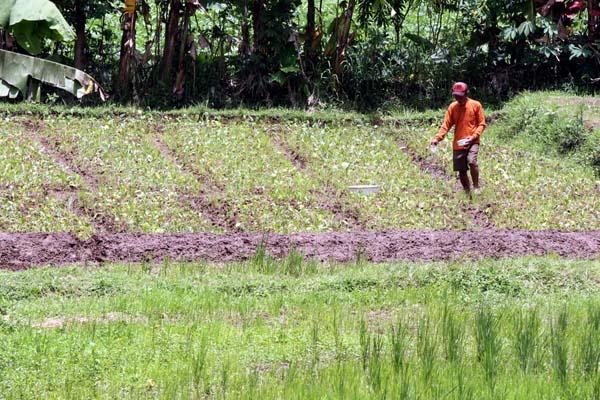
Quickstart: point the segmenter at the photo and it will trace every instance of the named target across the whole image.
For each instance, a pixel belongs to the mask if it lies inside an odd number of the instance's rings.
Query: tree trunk
[[[600,18],[592,13],[595,10],[600,10],[600,1],[596,0],[597,1],[591,0],[587,2],[588,12],[588,33],[590,42],[594,41],[598,36],[598,26]]]
[[[74,61],[76,69],[84,70],[86,63],[85,55],[86,41],[85,31],[86,17],[83,7],[82,0],[75,0],[74,21],[74,25],[76,34],[75,51],[75,57]]]
[[[120,57],[119,72],[116,84],[116,95],[121,99],[129,97],[133,87],[132,82],[132,69],[136,49],[135,44],[136,32],[135,27],[136,21],[135,12],[129,13],[125,12],[122,16],[122,27],[123,33],[121,42]]]
[[[338,44],[337,49],[335,54],[334,67],[334,71],[337,76],[341,78],[342,72],[341,64],[345,58],[346,47],[348,43],[349,35],[350,30],[353,16],[353,12],[356,4],[356,0],[350,0],[348,4],[347,8],[340,20],[338,27]]]
[[[179,30],[179,25],[181,6],[180,0],[171,0],[168,20],[165,33],[164,50],[160,68],[160,80],[167,85],[169,83],[173,66],[174,58],[176,53],[177,37]]]
[[[261,16],[264,0],[254,0],[252,3],[252,8],[251,8],[253,24],[253,47],[252,51],[256,53],[263,53],[264,51],[262,42],[263,40],[263,25],[261,20]]]
[[[315,21],[315,0],[308,0],[307,11],[306,39],[305,46],[305,50],[307,63],[307,67],[312,71],[312,66],[314,65],[316,57],[315,40],[316,42]]]
[[[243,13],[242,18],[241,30],[242,36],[242,40],[239,47],[239,51],[241,55],[246,55],[250,54],[251,50],[250,43],[250,39],[249,26],[247,18],[247,4],[245,1],[242,6]]]
[[[175,94],[178,99],[182,99],[184,94],[185,74],[185,55],[188,43],[188,35],[190,16],[193,14],[194,10],[193,6],[187,2],[185,8],[183,26],[181,32],[180,45],[178,61],[178,67],[176,75],[175,85],[173,89],[173,93]]]

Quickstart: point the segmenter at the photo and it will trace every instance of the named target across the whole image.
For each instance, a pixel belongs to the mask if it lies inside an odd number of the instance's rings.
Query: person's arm
[[[477,126],[475,130],[471,136],[471,141],[475,141],[479,138],[486,127],[485,117],[484,116],[483,108],[480,104],[476,111]]]
[[[431,142],[436,144],[444,139],[445,135],[447,134],[454,124],[451,110],[450,106],[446,112],[445,117],[443,123],[440,128],[438,133]]]

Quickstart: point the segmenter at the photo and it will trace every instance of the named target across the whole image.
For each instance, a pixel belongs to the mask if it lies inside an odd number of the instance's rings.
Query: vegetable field
[[[67,113],[6,116],[0,131],[0,188],[3,202],[0,229],[5,232],[73,232],[83,239],[97,233],[235,232],[278,233],[444,229],[481,229],[485,228],[582,231],[600,228],[599,179],[588,164],[537,150],[522,138],[505,137],[510,126],[501,119],[489,126],[480,157],[484,190],[470,203],[459,189],[450,167],[450,142],[443,141],[437,154],[428,154],[427,143],[436,131],[439,120],[388,118],[316,119],[207,116],[195,113],[172,115],[141,112],[100,117],[71,116]],[[348,192],[348,185],[377,184],[382,188],[376,196],[361,196]]]

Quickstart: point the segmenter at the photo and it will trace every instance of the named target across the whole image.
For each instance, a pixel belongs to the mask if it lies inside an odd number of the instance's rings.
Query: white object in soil
[[[353,186],[348,186],[348,188],[352,193],[363,194],[374,194],[378,192],[381,186],[377,185],[351,185]]]

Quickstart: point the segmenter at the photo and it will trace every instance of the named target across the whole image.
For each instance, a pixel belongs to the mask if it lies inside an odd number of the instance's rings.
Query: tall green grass
[[[599,393],[598,358],[600,264],[596,261],[571,261],[554,258],[528,258],[511,260],[449,263],[338,264],[314,263],[296,256],[277,262],[259,249],[253,259],[237,264],[181,263],[166,259],[162,264],[140,264],[43,268],[17,273],[0,272],[0,397],[5,398],[335,398],[480,399],[517,398],[592,398]],[[487,271],[499,271],[499,282],[510,283],[511,291],[502,285],[490,285]]]
[[[513,327],[514,325],[514,336],[513,341],[515,354],[522,372],[526,374],[537,371],[542,363],[543,351],[545,343],[543,341],[544,337],[541,331],[542,326],[537,308],[529,309],[525,308],[514,316]]]

